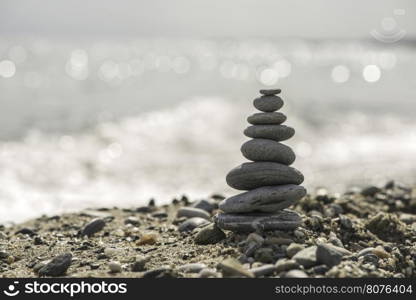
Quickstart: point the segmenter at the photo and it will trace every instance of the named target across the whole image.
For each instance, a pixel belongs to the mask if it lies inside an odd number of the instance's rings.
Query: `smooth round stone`
[[[244,131],[244,133],[247,137],[269,139],[277,141],[283,141],[288,139],[294,136],[295,132],[294,128],[284,125],[254,125],[247,127]]]
[[[188,219],[181,224],[180,225],[177,229],[181,232],[185,232],[194,230],[195,228],[204,226],[209,224],[211,223],[207,220],[203,218],[198,217],[195,217]]]
[[[273,162],[248,162],[250,163],[245,163],[231,170],[226,177],[226,181],[229,186],[239,190],[250,190],[265,186],[270,186],[288,184],[301,184],[304,179],[303,175],[297,169],[281,164]]]
[[[254,103],[254,107],[261,111],[266,112],[273,112],[279,110],[283,105],[284,104],[282,99],[278,96],[270,95],[266,95],[268,96],[262,96],[255,99],[253,103]]]
[[[219,205],[219,209],[227,213],[236,213],[259,212],[275,212],[281,210],[290,206],[306,195],[306,190],[304,187],[290,184],[291,185],[268,186],[259,188],[233,196],[222,201]]]
[[[247,118],[248,123],[255,125],[278,125],[286,121],[287,117],[283,113],[277,112],[267,112],[265,113],[255,113],[251,115]]]
[[[260,94],[265,95],[274,95],[279,94],[281,93],[281,89],[261,89],[260,92]]]
[[[259,213],[255,214],[229,214],[225,213],[219,214],[215,217],[215,222],[220,228],[237,232],[252,232],[257,231],[280,230],[292,230],[301,225],[301,218],[298,213],[286,209],[273,214],[264,214]]]
[[[292,149],[288,146],[272,140],[264,139],[253,139],[244,143],[241,147],[241,151],[244,157],[252,161],[268,161],[281,163],[287,165],[292,164],[295,160],[296,156]]]
[[[191,207],[183,207],[179,209],[178,208],[177,215],[178,218],[183,217],[192,218],[196,217],[203,218],[208,220],[212,217],[210,215],[207,211],[197,208]]]

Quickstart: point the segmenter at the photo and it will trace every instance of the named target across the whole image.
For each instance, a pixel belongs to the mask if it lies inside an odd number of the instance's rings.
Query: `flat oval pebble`
[[[215,221],[218,226],[219,227],[225,230],[229,230],[237,232],[248,232],[274,230],[292,230],[301,225],[301,218],[298,213],[286,209],[272,214],[219,214],[215,217]]]
[[[241,151],[244,157],[252,161],[268,161],[281,163],[286,165],[290,165],[294,162],[296,157],[294,151],[288,146],[272,140],[264,139],[253,139],[244,143],[241,147]]]
[[[225,233],[219,228],[214,224],[213,224],[206,226],[199,231],[195,237],[195,243],[198,244],[202,245],[209,244],[213,244],[217,243],[226,237]]]
[[[291,185],[268,186],[259,188],[233,196],[222,201],[219,206],[221,210],[227,213],[265,212],[273,212],[281,210],[290,206],[306,195],[306,190],[301,186],[289,184]]]
[[[239,190],[250,190],[264,186],[270,186],[288,184],[301,184],[304,179],[303,175],[296,169],[285,165],[273,162],[248,162],[250,163],[245,163],[233,169],[227,174],[226,179],[227,183],[229,186]]]
[[[90,237],[96,233],[100,231],[104,228],[106,223],[105,222],[103,219],[97,218],[95,219],[94,219],[85,225],[83,229],[80,234],[82,236],[86,236]]]
[[[254,100],[254,107],[261,111],[266,112],[273,112],[279,110],[283,105],[284,104],[282,99],[278,96],[270,95],[266,95],[268,96],[262,96]]]
[[[211,216],[210,215],[207,211],[198,208],[190,207],[183,207],[179,209],[178,208],[177,215],[178,218],[183,217],[191,218],[196,217],[203,218],[209,220]]]
[[[286,121],[287,117],[283,113],[277,112],[267,112],[265,113],[255,113],[251,115],[247,118],[248,123],[255,125],[278,125]]]
[[[67,270],[70,266],[72,262],[72,254],[70,253],[67,253],[56,256],[52,260],[42,267],[40,269],[38,272],[39,276],[51,276],[55,277],[60,276],[66,273]]]
[[[244,133],[247,137],[269,139],[277,141],[283,141],[288,139],[294,136],[295,132],[294,128],[284,125],[254,125],[247,127],[244,131]]]
[[[281,93],[281,89],[261,89],[260,92],[260,94],[265,95],[274,95],[279,94]]]
[[[198,227],[206,225],[208,225],[210,222],[204,218],[197,217],[193,217],[188,219],[179,225],[178,229],[180,232],[184,232],[191,231]]]

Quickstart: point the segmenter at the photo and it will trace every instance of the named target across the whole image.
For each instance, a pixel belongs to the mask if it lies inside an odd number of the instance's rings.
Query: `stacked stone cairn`
[[[216,223],[222,229],[240,232],[247,232],[273,230],[293,230],[301,224],[301,218],[297,213],[286,208],[290,206],[306,195],[306,189],[300,185],[304,179],[303,175],[297,170],[290,166],[295,160],[295,154],[291,148],[279,142],[292,138],[295,132],[294,128],[281,124],[286,121],[286,115],[276,111],[283,107],[283,100],[277,95],[281,92],[280,88],[272,90],[259,90],[262,95],[254,100],[254,107],[260,111],[248,117],[247,121],[252,125],[246,128],[244,134],[252,139],[244,143],[241,148],[243,156],[253,162],[247,162],[231,170],[226,177],[227,184],[233,188],[246,191],[226,199],[220,203],[219,208],[222,212],[216,216]]]

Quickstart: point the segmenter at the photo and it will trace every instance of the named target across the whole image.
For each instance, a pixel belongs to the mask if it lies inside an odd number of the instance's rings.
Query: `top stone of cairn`
[[[260,92],[260,94],[267,96],[272,95],[276,95],[281,93],[281,89],[261,89]]]

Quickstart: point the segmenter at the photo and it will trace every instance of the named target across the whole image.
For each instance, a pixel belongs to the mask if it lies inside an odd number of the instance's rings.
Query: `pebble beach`
[[[78,212],[41,217],[19,224],[0,228],[0,277],[134,277],[147,278],[180,277],[214,278],[229,277],[317,277],[341,278],[350,277],[414,277],[416,273],[416,189],[390,180],[383,187],[369,186],[363,189],[352,188],[342,193],[329,193],[325,188],[320,188],[307,195],[291,208],[301,216],[302,223],[296,230],[290,230],[241,233],[222,230],[215,225],[215,216],[219,213],[218,205],[225,197],[221,195],[213,195],[204,199],[190,199],[185,196],[172,200],[170,204],[158,205],[153,199],[145,206],[127,208],[107,207],[86,209]]]

